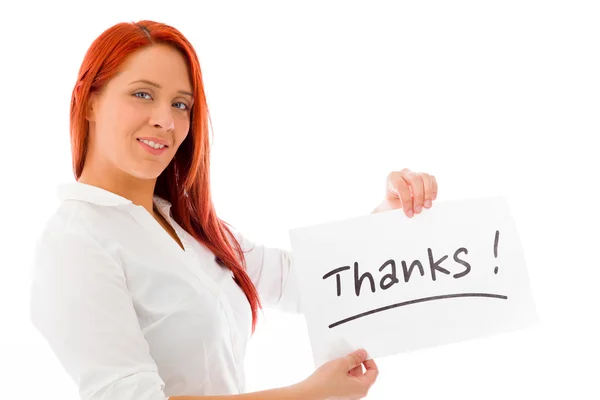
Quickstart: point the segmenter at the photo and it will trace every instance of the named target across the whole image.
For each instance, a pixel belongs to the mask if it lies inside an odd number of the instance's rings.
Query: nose
[[[174,119],[172,113],[173,109],[171,105],[165,106],[157,104],[153,109],[151,117],[149,123],[154,127],[167,131],[172,131],[174,128]]]

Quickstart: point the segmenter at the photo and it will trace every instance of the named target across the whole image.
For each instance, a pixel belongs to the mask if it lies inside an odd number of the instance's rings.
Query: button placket
[[[218,293],[217,297],[223,308],[228,324],[232,349],[232,352],[235,364],[238,365],[241,359],[238,355],[237,341],[234,333],[236,325],[232,308],[228,298],[224,296],[222,291],[218,285],[206,274],[202,270],[199,266],[200,261],[197,257],[196,252],[191,249],[192,244],[188,240],[188,233],[184,230],[174,221],[170,220],[172,225],[180,237],[181,240],[187,244],[187,248],[191,250],[187,252],[188,257],[193,257],[198,265],[198,267],[192,272],[199,271],[214,283]]]
[[[140,206],[135,206],[129,210],[130,215],[149,232],[149,236],[155,241],[162,245],[175,257],[180,260],[183,265],[189,271],[193,273],[202,284],[212,292],[215,297],[219,298],[219,288],[213,280],[199,269],[193,269],[188,266],[189,261],[188,254],[191,254],[189,243],[182,241],[186,251],[183,251],[179,246],[169,235],[159,223],[148,213],[146,209]],[[158,240],[163,237],[165,240]],[[168,243],[163,243],[163,241]]]
[[[193,248],[188,232],[181,228],[179,224],[171,218],[170,212],[163,201],[159,200],[157,205],[161,213],[173,228],[184,246],[185,251],[183,251],[145,209],[142,206],[140,212],[136,219],[136,220],[149,229],[160,229],[173,245],[168,247],[182,262],[184,266],[210,288],[217,299],[223,307],[227,321],[230,333],[230,338],[232,349],[232,353],[235,364],[239,366],[239,362],[241,359],[238,355],[237,341],[234,334],[235,319],[233,317],[234,314],[230,303],[226,296],[224,296],[220,287],[208,274],[203,271],[199,264],[201,262]],[[198,265],[194,268],[190,266],[191,262]],[[190,238],[195,241],[195,238]]]

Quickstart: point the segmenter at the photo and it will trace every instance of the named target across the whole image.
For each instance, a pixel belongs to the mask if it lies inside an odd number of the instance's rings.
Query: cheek
[[[174,138],[178,148],[184,140],[185,140],[189,132],[190,123],[189,119],[185,118],[184,118],[177,121],[176,122],[175,138]]]
[[[126,101],[113,101],[110,107],[106,108],[103,113],[102,118],[103,123],[100,129],[103,133],[104,137],[110,140],[113,145],[121,141],[128,139],[135,130],[139,129],[140,124],[144,122],[144,110],[140,107]]]
[[[139,105],[133,104],[126,102],[122,102],[120,107],[116,107],[113,111],[113,122],[115,130],[119,132],[123,135],[129,134],[138,129],[147,119],[146,112],[146,108],[142,107]]]

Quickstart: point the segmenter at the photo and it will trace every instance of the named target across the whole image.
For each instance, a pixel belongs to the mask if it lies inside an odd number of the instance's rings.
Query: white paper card
[[[502,196],[435,202],[433,207],[409,219],[401,209],[290,230],[294,269],[301,295],[301,307],[306,319],[315,365],[343,356],[359,348],[364,348],[372,358],[468,340],[523,328],[536,321],[537,316],[529,285],[524,256],[517,230],[506,200]]]

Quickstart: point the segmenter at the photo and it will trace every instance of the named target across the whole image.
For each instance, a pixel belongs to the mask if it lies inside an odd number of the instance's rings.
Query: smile
[[[143,139],[137,139],[138,143],[147,151],[151,154],[156,155],[160,155],[164,153],[168,148],[168,146],[163,144],[155,143],[155,142]]]

